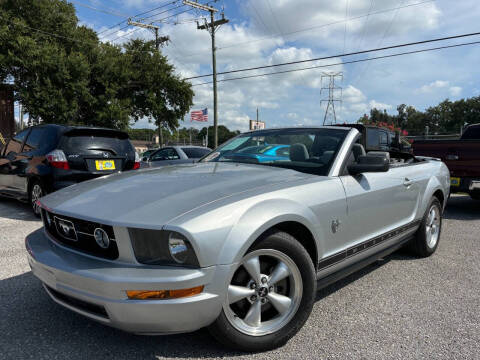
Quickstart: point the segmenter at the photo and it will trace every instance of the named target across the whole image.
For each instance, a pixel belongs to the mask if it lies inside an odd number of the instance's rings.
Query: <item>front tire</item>
[[[288,234],[280,231],[272,231],[250,249],[236,269],[228,285],[226,298],[221,313],[214,323],[209,326],[209,330],[216,339],[229,347],[251,352],[266,351],[283,345],[300,330],[311,313],[316,293],[316,280],[315,271],[311,258],[303,246],[294,238]]]
[[[42,196],[46,195],[46,192],[44,187],[40,181],[38,180],[33,180],[29,187],[29,201],[31,205],[33,212],[36,217],[40,217],[41,213],[40,207],[37,204],[37,200],[39,200]]]
[[[410,249],[413,254],[420,257],[427,257],[433,254],[436,250],[440,239],[442,220],[442,206],[439,200],[435,197],[433,197],[430,202],[420,226],[410,244]]]

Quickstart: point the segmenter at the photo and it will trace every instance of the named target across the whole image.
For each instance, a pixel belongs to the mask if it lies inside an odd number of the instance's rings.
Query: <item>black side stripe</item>
[[[335,254],[321,260],[318,265],[318,271],[323,270],[344,260],[365,250],[375,246],[384,242],[396,236],[400,235],[417,226],[422,222],[419,220],[403,226],[374,238],[366,241],[360,244],[354,246]]]

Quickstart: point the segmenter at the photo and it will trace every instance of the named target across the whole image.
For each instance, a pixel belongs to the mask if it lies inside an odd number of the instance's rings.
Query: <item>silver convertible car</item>
[[[33,274],[41,280],[47,293],[59,304],[98,322],[138,334],[160,334],[188,332],[207,327],[216,338],[229,346],[248,351],[261,351],[283,345],[302,327],[312,310],[317,290],[406,245],[417,256],[425,257],[434,253],[439,243],[443,210],[449,194],[449,173],[445,165],[438,160],[391,152],[365,152],[357,129],[337,127],[260,130],[239,135],[210,153],[198,163],[170,166],[115,174],[78,184],[46,196],[39,200],[44,226],[26,237],[28,258]],[[283,144],[289,147],[289,157],[259,162],[256,156],[247,157],[241,149],[257,146],[260,150],[269,144]]]

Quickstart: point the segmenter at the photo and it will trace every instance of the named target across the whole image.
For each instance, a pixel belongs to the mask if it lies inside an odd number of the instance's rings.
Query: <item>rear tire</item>
[[[442,207],[440,201],[435,197],[433,197],[428,205],[427,210],[415,235],[414,239],[410,242],[409,247],[410,251],[415,255],[419,257],[427,257],[433,254],[437,248],[440,240],[442,220]]]
[[[30,183],[29,190],[29,202],[32,208],[33,212],[36,217],[40,217],[41,214],[40,209],[36,203],[42,196],[46,195],[46,191],[45,188],[42,183],[38,180],[34,180]]]
[[[221,313],[214,323],[209,326],[210,333],[220,342],[231,348],[252,352],[264,351],[276,348],[283,345],[300,330],[311,313],[316,293],[316,278],[315,271],[311,258],[303,246],[289,234],[275,230],[266,235],[263,239],[253,246],[244,257],[233,275],[226,290],[227,294]]]

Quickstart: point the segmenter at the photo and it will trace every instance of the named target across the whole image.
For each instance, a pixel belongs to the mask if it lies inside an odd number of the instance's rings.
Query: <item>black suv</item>
[[[35,201],[45,194],[76,183],[115,172],[136,169],[140,168],[140,159],[125,132],[103,128],[63,126],[50,124],[31,127],[20,132],[7,142],[0,152],[0,195],[11,197],[30,202],[37,217],[40,213]]]

